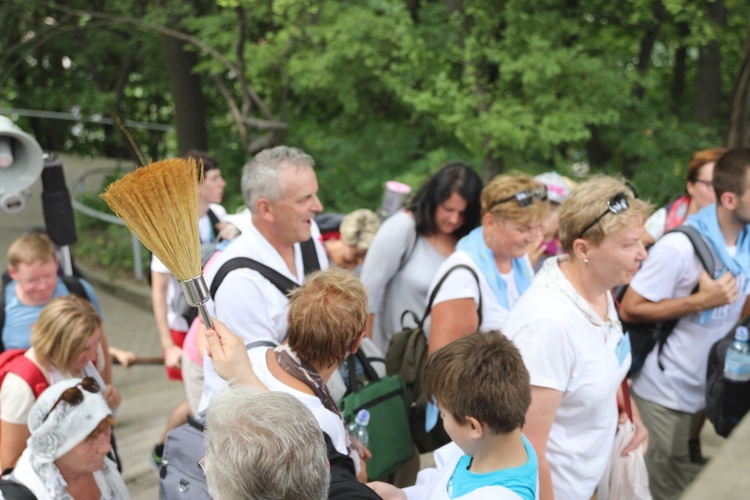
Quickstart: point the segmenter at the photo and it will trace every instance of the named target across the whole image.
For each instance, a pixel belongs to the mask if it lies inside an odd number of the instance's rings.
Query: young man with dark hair
[[[713,343],[722,338],[738,319],[750,312],[745,299],[749,293],[750,249],[750,148],[736,148],[728,151],[717,160],[712,177],[717,202],[688,217],[686,223],[697,229],[708,243],[715,257],[717,272],[714,277],[707,274],[687,236],[681,233],[669,233],[656,242],[639,272],[635,275],[622,301],[621,318],[629,322],[660,322],[675,319],[679,320],[660,352],[656,347],[647,357],[643,367],[633,380],[633,393],[651,438],[646,457],[651,491],[655,498],[666,499],[677,498],[697,474],[703,464],[690,461],[689,439],[692,433],[702,422],[705,412],[705,384],[708,353]]]

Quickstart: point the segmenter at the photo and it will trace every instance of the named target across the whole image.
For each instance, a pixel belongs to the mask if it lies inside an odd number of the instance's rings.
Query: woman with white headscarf
[[[121,500],[130,498],[127,488],[114,463],[105,456],[111,450],[110,437],[113,423],[112,412],[93,378],[65,380],[49,387],[35,402],[29,415],[28,426],[31,433],[27,446],[17,463],[11,478],[29,488],[38,500],[70,500],[76,498],[99,498],[103,500]]]

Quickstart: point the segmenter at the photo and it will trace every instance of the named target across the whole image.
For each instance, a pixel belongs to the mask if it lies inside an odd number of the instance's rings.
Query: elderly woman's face
[[[96,360],[98,349],[102,335],[101,328],[96,328],[94,332],[85,343],[84,349],[75,359],[69,368],[72,373],[77,373],[81,371],[85,368],[89,361],[93,362]]]
[[[629,283],[639,268],[642,261],[646,259],[647,254],[641,240],[644,230],[644,221],[639,217],[632,217],[626,225],[606,236],[599,245],[590,249],[588,256],[589,261],[587,265],[595,277],[608,288]]]
[[[56,461],[58,468],[62,466],[64,470],[81,473],[93,473],[103,468],[105,456],[111,451],[111,429],[109,426],[107,430],[87,439],[75,447]]]
[[[497,258],[505,260],[506,259],[519,258],[527,253],[528,246],[532,241],[536,241],[541,231],[541,222],[537,221],[530,223],[522,223],[497,217],[487,214],[483,220],[483,224],[485,231],[485,239],[489,248]]]

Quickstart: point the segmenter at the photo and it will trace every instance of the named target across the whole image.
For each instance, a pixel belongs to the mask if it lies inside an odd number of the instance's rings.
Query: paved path
[[[184,396],[181,384],[168,382],[162,366],[138,366],[128,369],[116,366],[114,370],[114,380],[124,399],[117,419],[118,423],[115,431],[124,468],[124,476],[134,500],[156,499],[158,495],[158,478],[146,462],[145,458],[149,450],[161,437],[168,415]],[[95,287],[101,302],[104,318],[104,327],[110,343],[115,346],[131,350],[142,356],[160,356],[160,348],[152,315],[141,298],[149,296],[148,285],[116,284],[106,285],[106,279],[89,270],[87,276]],[[41,182],[32,187],[32,195],[25,210],[13,216],[0,211],[0,260],[5,264],[7,246],[30,227],[44,226],[41,204]],[[64,165],[67,181],[70,186],[84,170],[102,166],[105,162],[91,163],[65,158]],[[131,294],[123,295],[122,290],[127,290]],[[114,295],[111,290],[119,290]]]

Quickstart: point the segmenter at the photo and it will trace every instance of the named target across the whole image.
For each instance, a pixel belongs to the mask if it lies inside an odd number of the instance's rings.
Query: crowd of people
[[[419,498],[589,499],[602,494],[619,423],[630,418],[636,430],[621,454],[644,453],[651,494],[657,499],[678,498],[706,461],[700,456],[699,433],[705,414],[705,375],[709,348],[748,313],[750,247],[750,148],[697,151],[689,163],[685,193],[657,212],[623,179],[596,175],[578,185],[553,172],[534,177],[521,173],[501,174],[486,183],[465,163],[449,162],[434,173],[400,211],[380,223],[374,213],[362,209],[344,218],[335,236],[322,235],[314,218],[323,211],[312,157],[297,148],[282,146],[260,151],[244,168],[241,185],[246,211],[232,217],[220,205],[225,184],[215,160],[201,151],[191,153],[204,167],[198,183],[204,276],[212,294],[208,306],[215,323],[210,331],[181,304],[178,282],[157,258],[151,264],[153,310],[168,376],[184,382],[187,400],[171,414],[165,434],[191,418],[205,422],[205,455],[201,463],[212,498]],[[38,498],[96,498],[128,498],[118,467],[112,431],[120,398],[111,381],[111,357],[123,354],[107,344],[95,292],[87,282],[59,276],[53,244],[44,234],[29,233],[9,247],[9,283],[3,287],[2,356],[0,360],[0,466]],[[382,359],[394,334],[424,319],[427,358],[422,386],[439,421],[449,443],[434,451],[436,467],[418,471],[418,453],[396,473],[384,478],[367,477],[368,450],[348,435],[332,380],[341,376],[345,358],[364,347]],[[676,322],[667,343],[647,355],[642,369],[632,370],[631,335],[621,323]],[[719,271],[709,277],[685,234],[669,230],[684,224],[694,227],[711,247]],[[148,457],[158,467],[163,459],[164,440]],[[619,302],[612,290],[628,285]]]

